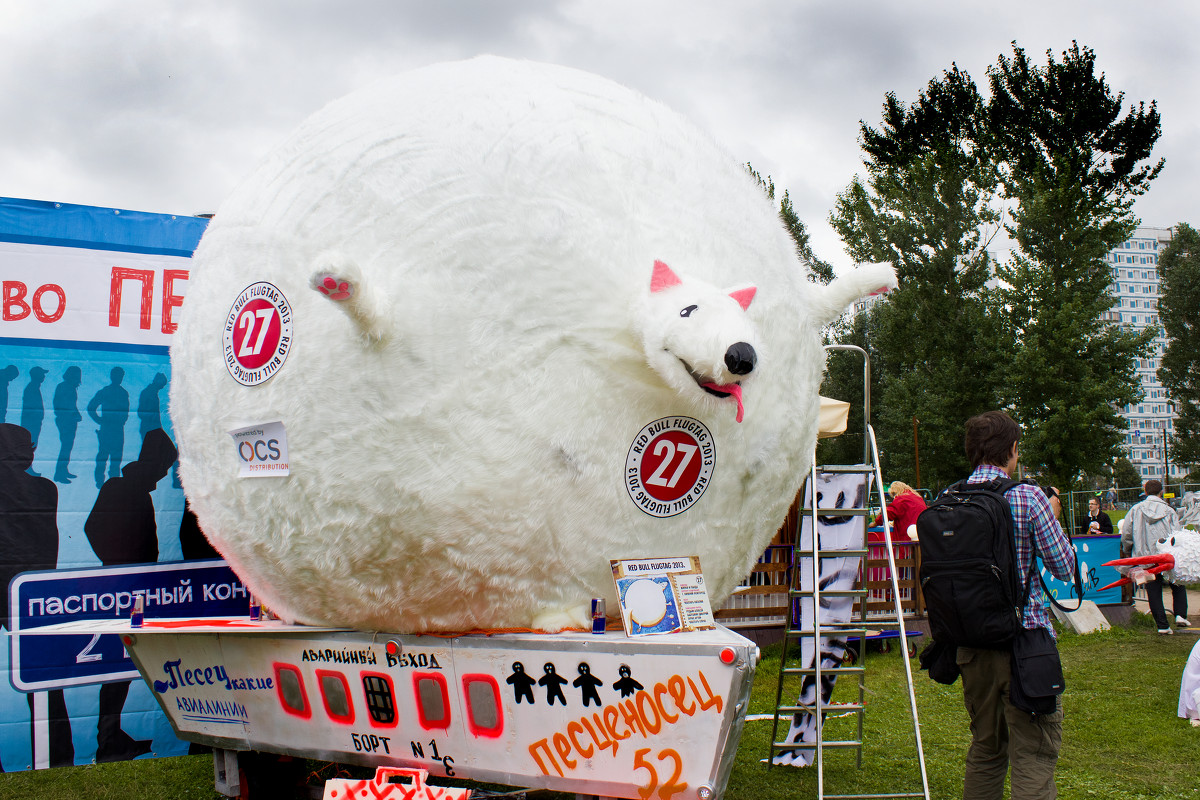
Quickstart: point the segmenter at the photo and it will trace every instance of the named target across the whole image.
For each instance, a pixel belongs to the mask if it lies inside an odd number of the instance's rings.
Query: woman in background
[[[888,494],[891,499],[886,508],[886,515],[891,524],[893,542],[916,539],[915,523],[918,516],[926,507],[926,503],[916,491],[907,484],[900,481],[894,481],[888,490]],[[868,531],[868,542],[884,542],[883,531]],[[883,525],[884,512],[881,512],[873,522],[872,527],[879,528]]]

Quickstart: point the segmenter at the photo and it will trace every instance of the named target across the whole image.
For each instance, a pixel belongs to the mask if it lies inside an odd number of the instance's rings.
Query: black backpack
[[[1007,649],[1022,626],[1022,611],[1027,595],[1017,568],[1012,511],[1003,493],[1020,483],[1014,480],[997,478],[985,483],[971,484],[961,481],[950,486],[918,517],[916,525],[921,549],[920,583],[934,640],[942,643],[993,649]]]

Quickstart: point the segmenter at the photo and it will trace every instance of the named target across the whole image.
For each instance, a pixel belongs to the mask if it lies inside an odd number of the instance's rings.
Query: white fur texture
[[[606,79],[558,67],[486,57],[407,73],[341,99],[307,120],[221,206],[196,252],[182,323],[172,350],[171,412],[179,441],[183,484],[206,534],[250,588],[285,619],[396,632],[580,624],[590,597],[603,597],[616,609],[609,559],[698,553],[714,604],[723,601],[750,568],[778,527],[809,465],[816,437],[817,389],[824,364],[819,331],[858,296],[896,282],[890,267],[863,267],[826,288],[809,282],[772,203],[738,163],[678,114]],[[626,454],[642,426],[672,414],[699,418],[716,439],[716,461],[706,493],[685,512],[662,519],[643,514],[624,490]],[[293,308],[293,343],[286,364],[267,383],[246,388],[229,377],[220,354],[225,315],[244,286],[267,280],[282,290]],[[276,419],[287,427],[291,475],[283,478],[241,479],[229,430]],[[705,392],[676,362],[686,354],[694,370],[718,381],[743,380],[746,421],[735,423],[735,401]],[[729,376],[719,354],[730,339],[753,344],[758,360],[752,375]],[[680,286],[650,295],[655,260],[678,272]],[[758,292],[745,310],[727,292],[749,284]],[[681,328],[680,302],[704,311]]]
[[[1200,582],[1200,533],[1184,529],[1175,532],[1164,540],[1159,542],[1156,549],[1159,553],[1171,555],[1175,560],[1175,567],[1166,573],[1167,578],[1173,583],[1183,584]]]

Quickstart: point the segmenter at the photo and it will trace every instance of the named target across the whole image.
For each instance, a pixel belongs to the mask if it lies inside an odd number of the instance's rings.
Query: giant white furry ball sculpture
[[[772,202],[741,165],[678,114],[608,80],[565,68],[486,57],[407,73],[339,100],[308,119],[220,206],[195,255],[182,324],[172,349],[171,407],[185,491],[206,535],[252,590],[286,620],[405,632],[583,624],[591,597],[616,598],[608,559],[699,554],[711,598],[719,604],[748,572],[783,519],[813,455],[823,354],[819,331],[857,297],[895,285],[890,267],[864,266],[825,286],[810,281]],[[287,436],[254,435],[278,421]]]

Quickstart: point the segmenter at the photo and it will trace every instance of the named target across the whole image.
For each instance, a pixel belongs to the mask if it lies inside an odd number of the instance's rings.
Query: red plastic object
[[[323,800],[465,800],[471,796],[471,789],[431,786],[425,782],[428,775],[427,770],[384,767],[378,767],[373,779],[331,779],[325,783]],[[409,783],[391,783],[392,777],[411,778]]]
[[[1175,558],[1169,554],[1157,554],[1146,556],[1118,559],[1104,562],[1103,566],[1127,566],[1147,564],[1153,564],[1154,566],[1145,571],[1150,574],[1156,574],[1173,569],[1175,565]],[[1123,577],[1097,590],[1102,591],[1112,587],[1130,584],[1131,580],[1127,577]]]

